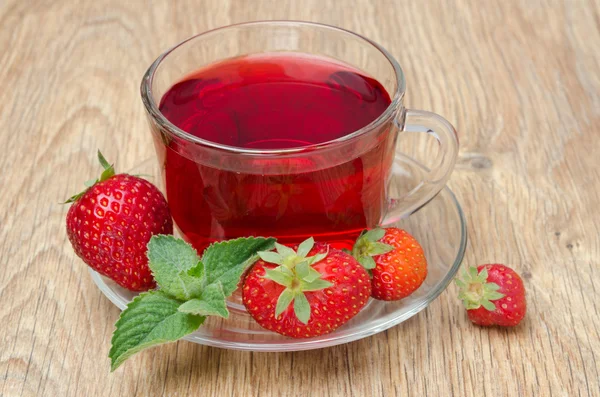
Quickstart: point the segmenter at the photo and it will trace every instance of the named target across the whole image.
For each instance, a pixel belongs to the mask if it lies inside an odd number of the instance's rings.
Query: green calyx
[[[108,163],[100,151],[98,149],[97,155],[98,159],[104,170],[101,175],[100,178],[96,179],[89,180],[85,182],[86,189],[79,193],[70,197],[69,199],[64,202],[64,204],[71,203],[76,201],[80,198],[86,193],[88,189],[97,183],[108,179],[115,175],[114,165]]]
[[[467,270],[463,272],[463,280],[455,279],[455,283],[459,288],[459,296],[467,310],[477,309],[482,306],[489,311],[495,311],[496,307],[493,301],[503,298],[505,295],[499,292],[500,287],[499,284],[487,282],[488,276],[487,268],[483,268],[479,273],[476,267],[470,266]]]
[[[273,281],[285,287],[277,301],[274,315],[278,317],[293,303],[294,312],[296,316],[302,323],[307,324],[310,318],[311,311],[305,292],[322,290],[334,285],[323,279],[321,274],[311,266],[327,257],[328,253],[323,253],[312,256],[307,256],[315,244],[312,237],[300,244],[297,251],[275,242],[275,251],[266,251],[258,252],[259,257],[266,262],[280,265],[276,268],[266,270],[265,278]]]
[[[375,256],[387,253],[393,250],[392,246],[379,241],[385,236],[385,229],[380,228],[376,228],[367,231],[363,231],[357,240],[351,252],[352,256],[367,270],[374,269],[376,264],[373,258]]]

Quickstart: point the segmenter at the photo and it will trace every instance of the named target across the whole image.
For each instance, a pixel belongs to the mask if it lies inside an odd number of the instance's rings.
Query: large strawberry
[[[508,267],[500,264],[489,264],[476,267],[469,267],[468,271],[464,272],[462,280],[456,279],[456,284],[460,287],[459,296],[465,305],[469,319],[475,324],[485,326],[497,325],[506,327],[517,326],[526,314],[526,308],[525,289],[521,278],[515,271]]]
[[[361,235],[353,248],[352,254],[365,268],[371,270],[372,276],[372,296],[376,299],[390,301],[402,299],[410,295],[421,286],[427,275],[427,262],[422,248],[415,238],[404,230],[396,228],[378,229],[369,230]]]
[[[316,243],[310,238],[298,246],[296,250],[276,243],[277,252],[259,252],[261,259],[255,263],[245,278],[242,289],[243,302],[247,310],[262,327],[281,334],[297,338],[311,337],[328,333],[343,325],[360,311],[366,304],[371,292],[370,280],[367,272],[353,257],[339,250],[330,248],[327,244]]]
[[[99,151],[98,158],[104,170],[100,178],[85,185],[90,186],[87,190],[70,198],[66,203],[73,203],[67,214],[66,223],[68,237],[77,255],[89,266],[100,273],[110,278],[123,287],[133,291],[142,291],[154,288],[156,284],[147,265],[146,246],[153,234],[173,234],[173,223],[167,203],[163,195],[155,186],[140,178],[125,174],[115,174],[114,167],[107,162]]]

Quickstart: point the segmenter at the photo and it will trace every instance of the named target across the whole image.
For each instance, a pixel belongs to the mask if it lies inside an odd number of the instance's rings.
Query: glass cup
[[[445,185],[454,167],[458,150],[458,140],[453,126],[439,115],[425,111],[404,109],[405,79],[398,62],[381,46],[357,34],[338,28],[320,24],[292,21],[266,21],[240,24],[217,29],[192,37],[160,55],[142,78],[141,91],[162,172],[164,188],[175,223],[181,234],[200,251],[214,241],[246,236],[275,236],[281,243],[296,244],[311,236],[340,248],[349,248],[363,228],[392,223],[429,202]],[[173,125],[160,111],[158,105],[164,93],[187,75],[207,65],[235,57],[266,52],[302,53],[334,59],[360,70],[381,83],[390,95],[391,103],[379,117],[364,127],[335,140],[303,147],[280,149],[251,149],[224,145],[201,139]],[[434,137],[438,144],[433,165],[415,185],[402,191],[390,190],[394,158],[403,152],[397,136],[406,132],[419,132]]]

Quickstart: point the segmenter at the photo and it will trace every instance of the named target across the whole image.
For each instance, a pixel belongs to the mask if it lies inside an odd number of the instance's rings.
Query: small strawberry
[[[353,256],[367,269],[372,271],[372,298],[388,301],[400,300],[410,295],[421,286],[427,275],[427,262],[422,248],[415,238],[405,231],[397,228],[389,228],[385,229],[377,228],[364,232],[358,239],[352,251]]]
[[[459,298],[463,300],[469,319],[477,325],[488,326],[496,325],[510,327],[518,325],[525,315],[526,311],[525,289],[521,278],[513,269],[500,264],[489,264],[476,267],[469,267],[468,271],[464,271],[463,280],[454,280],[460,289]]]
[[[353,257],[337,249],[330,249],[328,245],[317,243],[311,238],[298,245],[296,250],[276,243],[277,252],[258,252],[261,259],[255,263],[246,276],[242,290],[243,303],[250,314],[262,327],[281,334],[297,338],[311,337],[328,333],[343,325],[360,311],[367,303],[371,290],[368,273]]]
[[[126,174],[115,174],[113,166],[108,163],[99,151],[98,158],[105,171],[98,180],[87,183],[88,189],[70,198],[66,203],[73,203],[67,214],[66,223],[68,237],[77,255],[93,269],[110,278],[123,287],[133,291],[144,291],[155,287],[155,282],[147,265],[146,246],[153,234],[173,234],[173,224],[167,203],[161,192],[146,180]]]

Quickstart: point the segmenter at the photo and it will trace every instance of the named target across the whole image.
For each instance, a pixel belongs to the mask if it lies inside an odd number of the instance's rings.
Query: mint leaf
[[[203,281],[204,286],[220,282],[222,286],[225,297],[229,296],[234,292],[245,269],[259,258],[257,251],[267,251],[272,249],[275,242],[274,238],[251,237],[247,238],[242,238],[215,243],[208,247],[204,252],[201,260],[205,268],[205,273]]]
[[[116,329],[111,340],[112,346],[109,353],[111,361],[111,372],[118,368],[124,361],[134,354],[146,348],[169,342],[175,341],[195,331],[204,321],[206,317],[179,312],[178,310],[182,302],[167,295],[161,291],[150,291],[137,296],[121,314],[119,319],[116,323]]]
[[[180,300],[186,300],[199,297],[202,290],[202,285],[203,267],[197,254],[194,248],[181,239],[177,239],[173,236],[161,235],[155,235],[149,241],[147,254],[149,261],[148,265],[155,279],[162,291]]]
[[[226,302],[221,283],[217,281],[217,283],[209,285],[202,293],[201,297],[198,299],[192,299],[182,304],[178,309],[180,312],[206,316],[211,315],[216,315],[225,318],[229,318],[229,313],[227,309]]]

